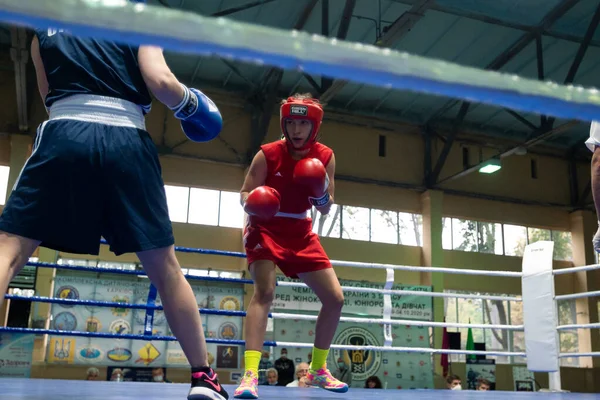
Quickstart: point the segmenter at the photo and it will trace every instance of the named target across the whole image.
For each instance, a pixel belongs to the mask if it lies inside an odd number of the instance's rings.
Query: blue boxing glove
[[[191,141],[198,142],[208,142],[218,136],[222,129],[223,122],[222,117],[217,107],[214,102],[199,90],[192,88],[191,89],[182,84],[184,91],[184,98],[179,104],[171,109],[174,113],[175,117],[181,120],[181,126],[184,133]]]

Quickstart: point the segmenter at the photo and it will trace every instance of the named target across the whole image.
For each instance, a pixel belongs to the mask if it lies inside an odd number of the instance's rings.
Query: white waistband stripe
[[[308,209],[306,212],[302,213],[287,213],[279,212],[275,214],[275,217],[282,217],[298,219],[308,219],[310,215]]]
[[[75,95],[58,101],[53,104],[49,110],[50,120],[69,119],[97,123],[114,126],[130,127],[145,130],[145,120],[141,107],[130,102],[120,99],[108,97],[91,95]]]

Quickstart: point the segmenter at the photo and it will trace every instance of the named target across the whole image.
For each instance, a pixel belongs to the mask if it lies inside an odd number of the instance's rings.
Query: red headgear
[[[315,143],[322,121],[324,113],[321,105],[317,100],[309,98],[302,99],[291,97],[290,96],[280,109],[280,122],[282,131],[289,146],[293,146],[286,129],[286,119],[305,119],[311,121],[312,125],[312,129],[308,139],[302,147],[293,147],[297,150],[304,150],[309,148]]]

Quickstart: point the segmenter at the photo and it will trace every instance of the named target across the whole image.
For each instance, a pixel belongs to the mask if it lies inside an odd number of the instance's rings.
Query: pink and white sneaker
[[[258,378],[257,374],[250,370],[245,372],[245,373],[239,386],[234,393],[234,398],[239,399],[258,399]]]
[[[218,381],[218,376],[210,367],[199,368],[196,372],[192,372],[192,378],[191,387],[187,399],[190,400],[228,400],[228,394]]]
[[[344,393],[348,391],[348,385],[345,383],[338,380],[332,376],[329,370],[325,366],[317,371],[310,370],[306,376],[307,385],[312,386],[316,386],[324,389],[330,391],[338,393]]]

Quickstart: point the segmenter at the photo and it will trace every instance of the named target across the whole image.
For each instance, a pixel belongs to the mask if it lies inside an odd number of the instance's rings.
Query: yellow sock
[[[315,371],[317,371],[325,366],[327,358],[329,351],[329,349],[325,350],[316,348],[317,347],[313,347],[312,354],[312,361],[310,366],[310,370]]]
[[[248,350],[246,350],[244,354],[245,360],[245,370],[248,371],[253,371],[257,376],[258,374],[258,368],[262,353],[258,351]]]

